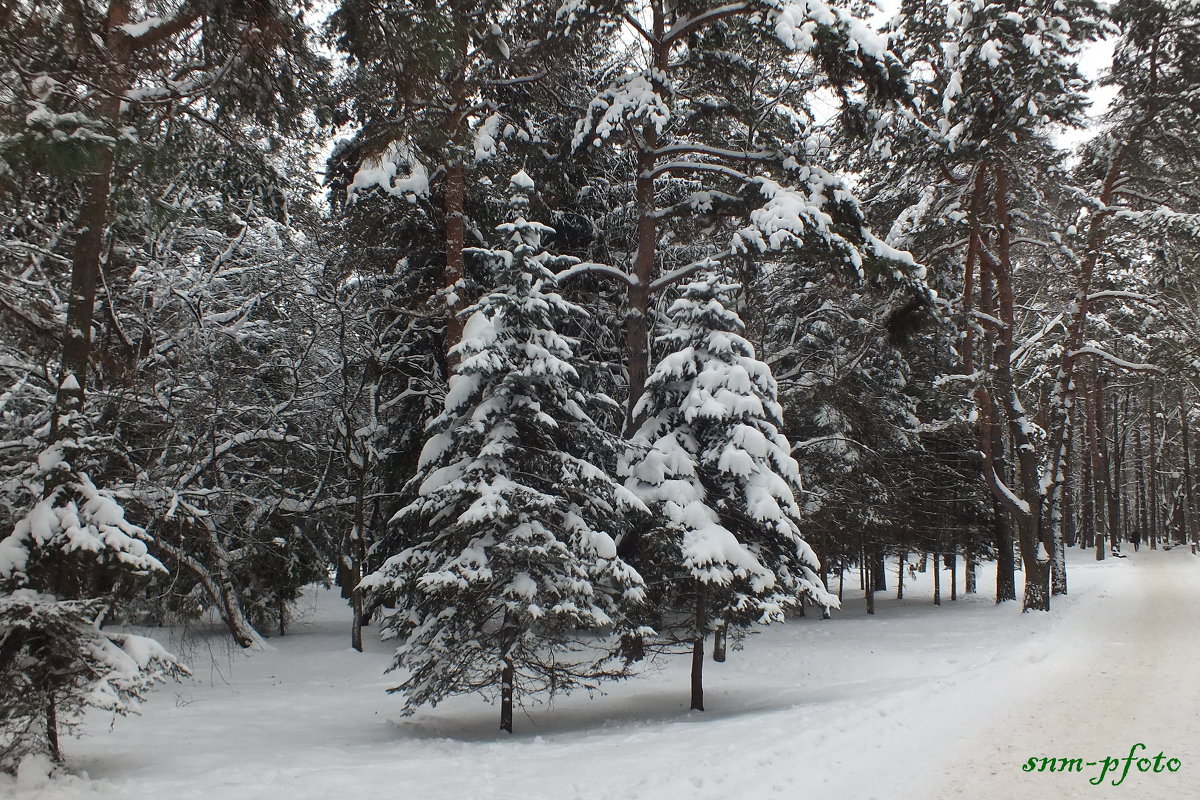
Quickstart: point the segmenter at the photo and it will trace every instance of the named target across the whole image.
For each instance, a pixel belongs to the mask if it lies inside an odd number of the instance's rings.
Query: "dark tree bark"
[[[57,703],[54,691],[52,690],[47,693],[46,718],[46,734],[51,757],[56,764],[62,764],[64,760],[60,744],[57,707]]]
[[[866,611],[868,615],[875,615],[875,587],[876,583],[872,574],[876,568],[873,564],[868,564],[864,566],[867,572],[865,586]]]
[[[695,583],[696,592],[694,625],[695,625],[691,671],[691,710],[704,711],[703,671],[704,663],[704,643],[707,624],[706,585],[696,578]]]
[[[932,554],[934,586],[934,590],[933,601],[934,605],[941,606],[941,573],[942,569],[941,558],[941,554],[937,552]]]
[[[713,661],[720,663],[725,662],[727,657],[727,641],[728,627],[727,623],[722,622],[714,632],[713,651]]]
[[[874,591],[887,591],[886,576],[886,559],[884,551],[880,548],[873,551],[872,572]]]
[[[1000,509],[996,509],[993,515],[997,553],[996,599],[997,604],[1016,600],[1016,587],[1014,545],[1010,519]]]
[[[1149,405],[1149,464],[1148,487],[1149,525],[1149,537],[1151,549],[1157,549],[1161,529],[1160,525],[1159,506],[1161,499],[1157,474],[1158,466],[1157,428],[1158,416],[1158,399],[1152,398]]]
[[[1106,497],[1106,480],[1108,473],[1105,457],[1105,436],[1103,419],[1104,413],[1099,376],[1094,376],[1090,386],[1090,395],[1089,408],[1091,424],[1090,446],[1093,480],[1093,516],[1095,527],[1095,560],[1104,560],[1107,552],[1107,530],[1108,516],[1098,508],[1102,498]]]
[[[948,557],[948,569],[950,570],[951,586],[951,601],[957,601],[958,597],[957,582],[957,552],[952,552]]]
[[[511,734],[513,730],[513,711],[515,691],[515,667],[511,651],[516,639],[516,632],[509,627],[508,616],[506,611],[500,638],[502,668],[500,677],[501,689],[500,730]]]
[[[1181,430],[1183,486],[1182,525],[1183,538],[1190,543],[1191,552],[1194,556],[1197,552],[1197,538],[1193,519],[1194,511],[1193,485],[1191,471],[1191,459],[1189,409],[1186,400],[1186,393],[1180,393],[1180,420]]]

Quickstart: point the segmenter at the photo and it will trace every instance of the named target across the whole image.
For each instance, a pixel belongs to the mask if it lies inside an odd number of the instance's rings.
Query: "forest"
[[[287,638],[311,586],[333,587],[347,609],[343,644],[360,652],[383,635],[399,715],[473,693],[494,700],[501,730],[514,732],[514,709],[574,690],[590,693],[670,657],[687,662],[689,708],[705,710],[705,672],[766,624],[820,617],[835,642],[848,598],[898,592],[933,562],[934,602],[972,594],[1050,617],[1073,584],[1067,562],[1198,545],[1196,427],[1200,410],[1200,1],[1184,0],[590,0],[0,0],[0,773],[37,754],[59,762],[88,709],[123,715],[194,669],[155,632],[208,621],[249,652]]]

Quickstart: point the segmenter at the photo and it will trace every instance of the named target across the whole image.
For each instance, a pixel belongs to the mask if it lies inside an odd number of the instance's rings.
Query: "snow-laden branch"
[[[1092,355],[1102,359],[1119,368],[1133,372],[1150,372],[1162,374],[1166,371],[1155,364],[1132,362],[1128,361],[1095,347],[1089,346],[1083,346],[1066,354],[1070,358],[1076,358],[1083,355]]]
[[[792,452],[810,447],[827,442],[835,441],[848,443],[873,454],[878,455],[876,451],[862,443],[853,439],[841,436],[823,436],[794,443],[791,448]]]
[[[971,315],[972,317],[983,321],[998,330],[1002,330],[1007,327],[1003,321],[994,316],[978,310],[972,310]]]
[[[1031,512],[1029,503],[1017,496],[998,474],[989,459],[985,458],[985,467],[984,472],[993,494],[1016,515],[1028,517]]]
[[[653,293],[684,279],[698,271],[715,266],[722,260],[732,254],[732,250],[725,250],[664,274],[650,283],[650,292]]]
[[[1042,327],[1039,331],[1026,339],[1015,348],[1011,357],[1010,362],[1014,365],[1018,365],[1026,354],[1031,350],[1032,346],[1042,339],[1046,334],[1063,321],[1065,314],[1059,313]]]
[[[754,151],[736,150],[695,143],[681,142],[659,148],[653,153],[657,157],[665,157],[680,154],[697,154],[734,160],[750,160],[768,163],[777,163],[781,160],[779,154],[769,151]]]
[[[750,181],[750,176],[743,172],[724,165],[705,162],[685,161],[667,162],[659,165],[652,170],[643,173],[641,177],[654,178],[669,172],[686,171],[712,172],[725,175],[739,181]]]
[[[556,274],[556,281],[560,284],[564,281],[582,275],[600,275],[618,280],[631,287],[637,285],[638,281],[637,277],[610,265],[592,262],[580,262]]]
[[[131,50],[138,50],[153,46],[184,31],[200,19],[201,15],[196,3],[187,3],[175,16],[168,18],[150,17],[140,22],[123,25],[120,30],[129,37],[129,46]]]
[[[709,23],[717,19],[741,13],[750,9],[750,3],[736,2],[716,7],[694,16],[676,22],[664,35],[663,44],[669,45]]]
[[[1119,290],[1105,290],[1092,293],[1087,296],[1088,303],[1103,299],[1126,299],[1144,303],[1153,307],[1157,307],[1161,305],[1161,301],[1156,297],[1134,292]]]
[[[626,12],[624,16],[625,21],[640,35],[648,42],[652,44],[659,44],[658,40],[647,30],[633,14]]]

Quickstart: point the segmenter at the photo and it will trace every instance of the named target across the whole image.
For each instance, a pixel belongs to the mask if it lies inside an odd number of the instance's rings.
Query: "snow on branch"
[[[816,45],[817,38],[813,35],[818,28],[835,29],[846,36],[846,49],[852,53],[859,53],[877,61],[886,60],[888,52],[888,40],[874,32],[862,21],[841,9],[817,0],[803,0],[799,3],[788,0],[768,0],[764,4],[769,8],[768,21],[774,23],[774,35],[784,46],[798,53],[810,52]]]
[[[1156,297],[1135,292],[1119,290],[1104,290],[1089,294],[1087,297],[1089,303],[1104,299],[1126,299],[1144,303],[1153,307],[1160,307],[1161,301]]]
[[[577,150],[589,143],[594,146],[609,138],[615,129],[625,129],[627,124],[636,122],[646,126],[653,126],[661,135],[671,117],[670,109],[660,93],[660,87],[656,85],[656,77],[646,70],[624,75],[615,81],[591,101],[585,117],[577,122],[571,149]]]
[[[635,286],[638,282],[637,277],[629,274],[616,267],[606,264],[591,262],[580,262],[557,273],[555,277],[560,284],[564,281],[582,275],[600,275],[621,281],[630,286]]]
[[[1002,330],[1007,327],[1004,322],[994,316],[978,310],[972,310],[971,313],[972,317],[983,321],[998,330]]]
[[[685,142],[680,142],[662,147],[655,151],[654,156],[669,156],[677,154],[696,154],[735,160],[749,160],[775,164],[780,160],[779,154],[769,151],[755,151],[735,150],[695,143]]]
[[[1029,516],[1031,512],[1029,503],[1017,496],[1012,490],[1000,477],[996,472],[989,459],[984,459],[986,465],[984,471],[994,495],[1011,510],[1023,516]]]
[[[713,8],[691,17],[678,21],[664,34],[663,43],[670,44],[715,20],[747,11],[751,8],[751,4],[744,2],[735,2]]]
[[[402,197],[415,204],[418,198],[428,196],[430,189],[430,177],[427,167],[401,142],[392,142],[381,156],[365,160],[356,173],[351,184],[347,189],[347,195],[350,199],[358,193],[377,187],[391,196]],[[407,175],[400,174],[400,165],[406,165],[410,171]]]
[[[1163,374],[1166,370],[1154,364],[1133,362],[1128,361],[1095,347],[1085,346],[1072,351],[1067,354],[1070,359],[1085,355],[1092,355],[1104,360],[1118,368],[1133,372],[1150,372]]]
[[[186,30],[201,18],[201,13],[197,3],[188,3],[175,16],[167,18],[159,17],[149,17],[137,23],[129,23],[120,27],[121,32],[130,38],[129,47],[134,50],[138,50],[155,45]]]
[[[669,172],[686,171],[712,172],[724,175],[743,182],[750,180],[750,176],[743,172],[724,165],[707,162],[701,162],[686,160],[680,160],[660,164],[651,172],[643,173],[643,177],[657,177]]]
[[[732,254],[733,250],[725,250],[664,274],[650,283],[650,292],[653,293],[690,276],[699,271],[713,267]]]

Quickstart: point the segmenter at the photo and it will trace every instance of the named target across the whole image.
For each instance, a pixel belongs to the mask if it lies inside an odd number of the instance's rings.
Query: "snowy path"
[[[975,753],[946,772],[940,798],[1006,798],[1042,795],[1057,798],[1090,798],[1101,792],[1143,798],[1200,797],[1200,644],[1196,630],[1200,614],[1200,564],[1181,547],[1168,553],[1146,552],[1135,555],[1133,569],[1118,561],[1091,567],[1095,571],[1108,571],[1106,586],[1071,609],[1074,624],[1062,626],[1028,685],[1029,703],[1013,698],[1013,709],[978,734]],[[1014,772],[1012,766],[1037,757],[1083,758],[1083,773]],[[1182,762],[1178,772],[1138,773],[1137,761],[1163,753],[1162,770],[1171,756]],[[1126,777],[1124,759],[1137,744],[1142,744]],[[1123,759],[1106,771],[1104,758]]]
[[[572,696],[518,715],[516,737],[496,734],[495,709],[472,697],[458,698],[408,719],[398,716],[399,699],[385,694],[387,648],[376,642],[362,655],[347,649],[346,609],[325,592],[293,635],[271,641],[275,649],[249,657],[193,643],[187,655],[197,672],[196,683],[162,689],[138,719],[92,719],[88,738],[66,744],[73,764],[91,777],[50,780],[30,772],[17,781],[0,777],[0,796],[28,800],[213,800],[337,800],[342,797],[438,800],[773,800],[924,800],[934,798],[1094,797],[1098,793],[1144,798],[1200,797],[1200,693],[1192,676],[1200,658],[1200,559],[1178,549],[1097,563],[1084,554],[1073,555],[1072,594],[1049,615],[1020,613],[1015,603],[997,607],[990,601],[991,574],[980,575],[981,595],[932,607],[928,573],[909,583],[904,601],[880,598],[877,617],[866,617],[859,592],[832,621],[801,618],[752,638],[724,664],[707,665],[708,712],[687,712],[687,658],[677,658],[647,677],[611,687],[605,697]],[[1137,741],[1182,760],[1180,772],[1128,776],[1120,787],[1090,785],[1099,768],[1068,774],[1022,773],[1019,766],[1033,755],[1097,760],[1125,754]],[[1023,696],[1044,697],[1038,715],[1027,713]]]

